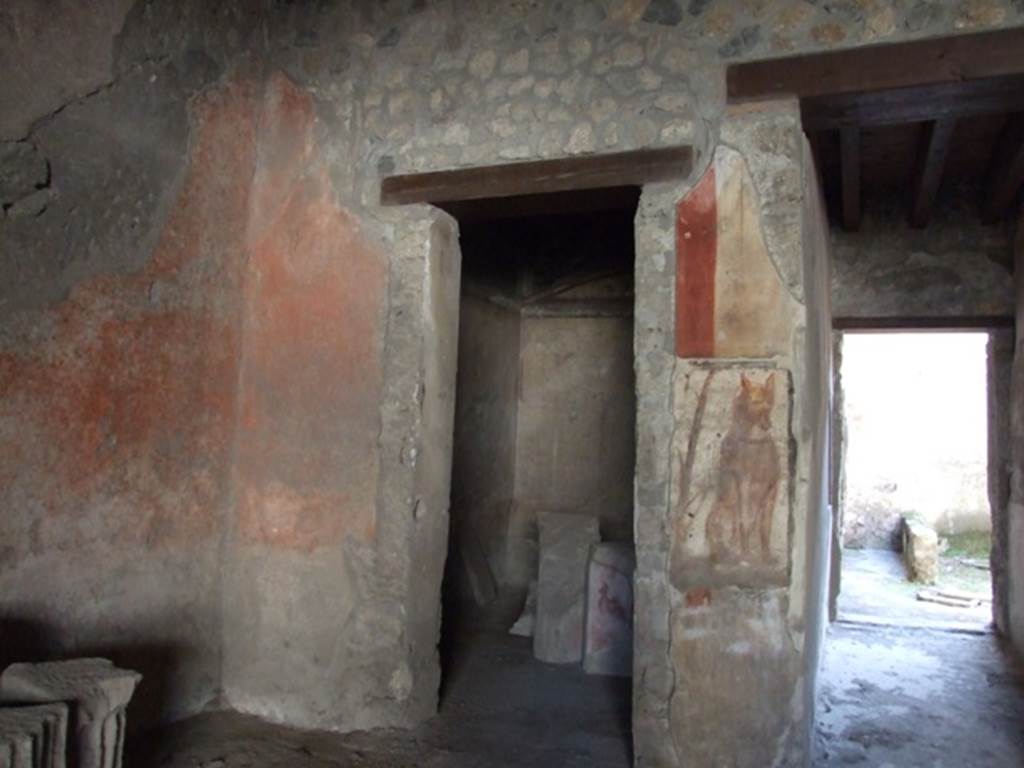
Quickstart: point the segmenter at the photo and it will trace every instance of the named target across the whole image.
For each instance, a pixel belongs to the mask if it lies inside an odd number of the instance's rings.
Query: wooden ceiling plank
[[[455,201],[531,195],[612,187],[633,186],[684,178],[690,174],[693,164],[693,150],[687,146],[528,162],[387,177],[381,181],[381,204],[441,203]]]
[[[956,125],[955,118],[944,118],[927,124],[922,138],[912,192],[913,195],[909,220],[912,227],[919,228],[925,227],[929,220],[942,178]]]
[[[974,79],[1024,74],[1024,27],[989,32],[873,46],[783,58],[734,64],[727,69],[727,91],[730,101],[784,96],[811,97],[957,82]]]
[[[842,197],[842,219],[844,228],[851,232],[859,229],[861,217],[861,188],[860,177],[861,167],[860,158],[861,140],[860,129],[856,127],[843,127],[840,132],[840,154]]]
[[[982,212],[982,220],[987,223],[993,223],[1004,215],[1024,183],[1024,113],[1017,113],[1009,117],[994,150],[990,169],[986,197]]]

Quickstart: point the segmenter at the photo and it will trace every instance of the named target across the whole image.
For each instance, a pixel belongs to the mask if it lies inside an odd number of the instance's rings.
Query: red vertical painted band
[[[715,282],[717,247],[717,216],[715,171],[712,165],[695,187],[677,204],[676,237],[676,354],[680,357],[710,357],[714,356]]]

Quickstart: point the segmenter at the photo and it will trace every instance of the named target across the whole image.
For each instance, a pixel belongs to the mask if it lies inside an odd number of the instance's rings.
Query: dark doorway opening
[[[633,367],[634,221],[640,189],[629,187],[452,204],[445,207],[458,218],[463,261],[449,549],[442,592],[442,711],[451,706],[502,717],[508,734],[550,741],[554,747],[581,728],[591,735],[587,747],[628,758],[631,748],[631,681],[627,676],[586,674],[582,658],[555,664],[535,659],[533,636],[542,545],[541,520],[554,513],[588,521],[601,540],[632,552],[636,409]],[[593,547],[589,548],[568,581],[586,585]]]

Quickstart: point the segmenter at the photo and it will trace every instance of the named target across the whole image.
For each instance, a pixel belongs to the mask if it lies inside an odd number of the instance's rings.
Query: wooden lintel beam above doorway
[[[982,220],[987,223],[995,222],[1004,215],[1024,183],[1024,112],[1009,117],[994,150],[989,172],[987,190],[982,212]]]
[[[832,330],[837,331],[874,332],[959,331],[981,331],[1013,328],[1015,323],[1013,316],[951,316],[947,317],[925,316],[851,317],[834,317],[832,321]]]
[[[786,96],[795,96],[801,99],[951,83],[1024,74],[1024,27],[989,32],[857,48],[736,64],[729,67],[727,73],[727,93],[730,101]]]
[[[840,153],[841,175],[842,205],[842,222],[845,229],[853,232],[859,228],[861,217],[861,186],[860,145],[861,137],[859,127],[845,127],[840,132]]]
[[[912,191],[912,198],[909,222],[915,228],[925,227],[929,220],[942,178],[956,125],[956,119],[945,118],[927,123],[921,141]]]
[[[693,149],[686,146],[508,164],[386,177],[381,182],[381,205],[394,205],[420,203],[434,203],[532,195],[602,188],[634,186],[686,178],[693,168]]]

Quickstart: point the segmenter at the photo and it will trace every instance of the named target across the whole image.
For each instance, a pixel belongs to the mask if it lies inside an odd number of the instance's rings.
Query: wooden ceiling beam
[[[955,118],[944,118],[927,124],[921,142],[912,192],[912,199],[909,221],[914,228],[923,228],[928,223],[941,181],[956,125]]]
[[[856,229],[860,216],[859,130],[866,127],[924,122],[932,122],[915,186],[911,222],[920,227],[926,221],[940,181],[954,120],[976,115],[1024,114],[1024,27],[972,34],[863,47],[730,65],[727,70],[727,94],[730,102],[783,97],[799,98],[804,131],[840,130],[842,222],[847,229]],[[1024,182],[1024,128],[1019,117],[1013,119],[994,156],[982,217],[991,222],[1005,213]]]
[[[687,146],[547,160],[386,177],[381,183],[381,204],[442,203],[457,201],[533,195],[602,188],[633,186],[686,178],[693,168],[693,150]]]
[[[986,196],[982,211],[982,220],[987,223],[993,223],[1003,216],[1007,211],[1024,182],[1024,113],[1017,113],[1009,117],[994,150],[989,172]]]
[[[845,127],[840,132],[840,150],[842,205],[842,220],[844,228],[851,232],[859,229],[861,217],[860,148],[861,137],[859,127]]]
[[[731,65],[727,71],[727,91],[730,101],[786,96],[804,98],[960,82],[970,80],[1024,74],[1024,27],[982,33],[872,46]]]

